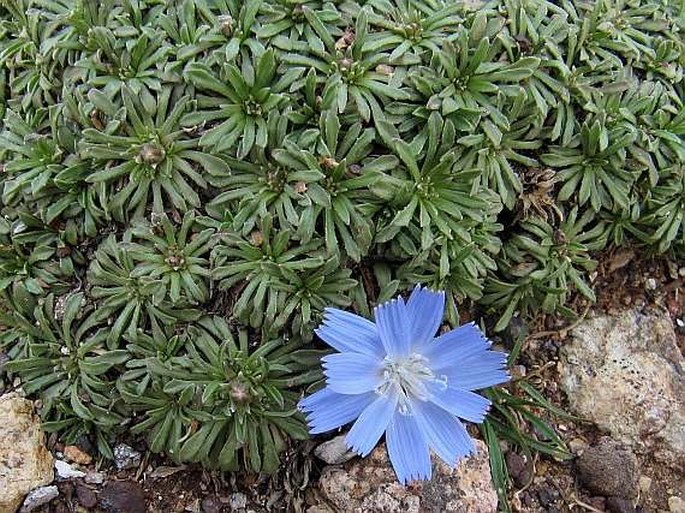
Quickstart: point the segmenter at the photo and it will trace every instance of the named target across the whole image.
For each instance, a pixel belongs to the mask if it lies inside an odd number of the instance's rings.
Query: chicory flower
[[[435,338],[444,316],[445,297],[443,292],[434,292],[416,285],[407,303],[401,297],[374,308],[375,323],[355,314],[332,308],[326,309],[323,323],[316,331],[318,336],[339,352],[322,358],[326,383],[325,388],[302,400],[299,406],[306,413],[310,432],[316,434],[336,429],[354,421],[346,437],[347,446],[362,456],[368,455],[384,434],[391,463],[400,482],[404,484],[412,480],[431,479],[431,450],[451,466],[476,450],[474,444],[461,420],[482,423],[491,405],[490,401],[472,391],[509,381],[509,376],[505,369],[507,354],[489,350],[491,344],[474,323],[466,324]]]

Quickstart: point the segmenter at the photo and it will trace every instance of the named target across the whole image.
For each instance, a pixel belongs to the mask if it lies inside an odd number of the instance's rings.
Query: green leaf
[[[302,11],[313,30],[314,30],[324,44],[327,50],[332,53],[335,52],[335,43],[328,30],[322,22],[316,12],[306,5],[302,7]]]
[[[186,75],[195,86],[201,89],[218,93],[234,101],[238,101],[232,89],[217,78],[207,66],[199,63],[190,63],[186,69]]]

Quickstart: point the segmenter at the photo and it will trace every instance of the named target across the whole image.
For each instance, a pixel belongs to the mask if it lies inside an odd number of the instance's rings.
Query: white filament
[[[401,414],[411,415],[411,399],[425,401],[431,398],[431,393],[426,385],[431,383],[438,383],[441,389],[446,388],[447,384],[446,376],[436,377],[429,365],[428,359],[424,355],[413,353],[407,357],[394,359],[387,356],[383,362],[382,383],[375,391],[380,394],[387,394],[391,389],[399,395],[399,410]]]

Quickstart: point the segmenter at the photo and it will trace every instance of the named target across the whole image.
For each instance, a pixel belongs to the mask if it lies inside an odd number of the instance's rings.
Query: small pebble
[[[89,470],[84,477],[84,482],[88,484],[102,484],[105,480],[105,476],[103,473],[93,470]]]
[[[204,513],[201,507],[200,500],[199,498],[195,498],[190,504],[185,507],[185,511],[189,512],[190,513]]]
[[[52,485],[38,488],[35,489],[30,492],[25,499],[19,513],[28,513],[42,506],[47,504],[59,496],[59,491],[57,486]]]
[[[83,451],[78,447],[73,445],[69,445],[64,448],[64,455],[67,460],[80,465],[89,465],[92,461],[92,457],[87,453]]]
[[[80,483],[76,483],[76,495],[79,502],[82,506],[86,508],[91,509],[95,507],[97,503],[97,497],[94,491],[88,487]]]
[[[537,491],[538,499],[540,503],[543,507],[548,507],[559,498],[559,494],[558,490],[549,485],[545,484]]]
[[[145,495],[142,489],[138,483],[131,481],[110,481],[101,491],[99,499],[100,505],[110,513],[146,513]]]
[[[669,276],[672,279],[677,279],[678,277],[678,267],[675,262],[668,261],[667,264]]]
[[[221,501],[218,497],[214,496],[209,496],[202,500],[201,507],[203,513],[221,513],[222,509],[222,505]]]
[[[670,513],[685,513],[685,500],[677,496],[673,496],[668,499],[668,504]]]
[[[54,466],[56,471],[59,478],[64,479],[80,478],[85,476],[86,474],[79,470],[74,469],[70,464],[64,461],[60,460],[54,460]]]
[[[647,493],[650,489],[652,484],[652,480],[649,476],[641,475],[639,479],[638,485],[641,492],[643,493]]]
[[[141,453],[126,444],[121,443],[116,445],[114,449],[115,466],[120,470],[136,468],[140,465],[141,459]]]
[[[652,278],[648,278],[645,283],[645,288],[648,290],[656,290],[658,285],[656,279]]]
[[[245,509],[247,505],[247,498],[245,494],[241,493],[233,493],[230,497],[229,504],[232,511],[243,509]]]
[[[598,495],[602,495],[606,497],[614,496],[631,499],[638,495],[639,468],[637,459],[629,447],[604,436],[597,445],[586,449],[576,462],[580,481],[588,490]]]
[[[574,438],[568,442],[568,448],[572,453],[577,455],[582,454],[583,451],[588,447],[588,443],[584,440],[580,438]]]
[[[518,488],[522,488],[529,482],[532,477],[532,466],[527,464],[526,460],[524,457],[513,451],[509,451],[505,458],[508,471],[515,484]]]

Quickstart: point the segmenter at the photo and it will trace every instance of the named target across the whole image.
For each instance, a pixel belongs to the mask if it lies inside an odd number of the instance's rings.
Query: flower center
[[[387,356],[383,362],[382,376],[383,380],[380,386],[376,389],[377,393],[386,394],[391,388],[399,394],[399,412],[406,415],[411,414],[410,407],[410,399],[416,399],[424,401],[430,399],[431,393],[426,386],[430,383],[439,383],[441,388],[446,387],[446,376],[436,377],[429,365],[426,357],[415,352],[406,358],[394,359]]]

